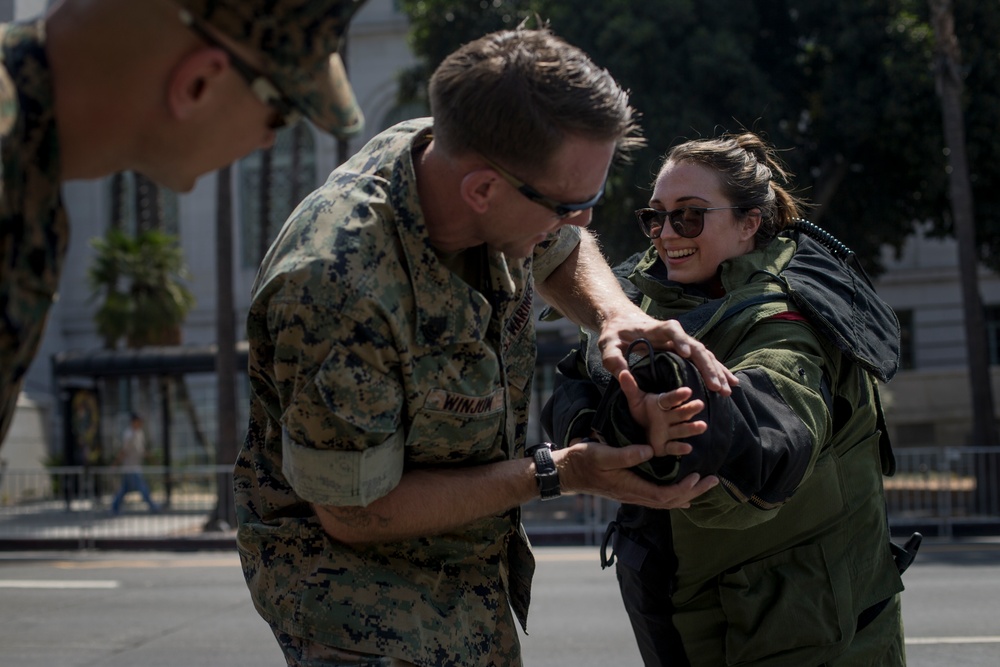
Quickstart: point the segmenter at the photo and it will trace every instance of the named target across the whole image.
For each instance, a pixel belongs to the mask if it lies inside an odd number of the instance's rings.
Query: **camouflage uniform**
[[[292,214],[264,261],[254,287],[248,323],[252,401],[248,435],[235,472],[239,552],[257,610],[279,632],[333,646],[408,660],[418,665],[520,665],[519,647],[510,606],[524,625],[534,564],[517,509],[432,537],[350,548],[327,537],[309,503],[343,506],[366,505],[392,491],[406,470],[422,466],[454,467],[493,463],[522,456],[535,355],[531,278],[542,279],[576,246],[578,229],[569,226],[537,250],[534,259],[512,260],[484,247],[468,250],[484,281],[471,283],[447,269],[431,246],[419,204],[411,151],[429,140],[430,119],[405,122],[382,133],[342,166]]]
[[[261,73],[278,87],[276,91],[319,128],[343,138],[354,136],[363,129],[364,118],[348,80],[344,65],[338,51],[342,37],[351,19],[367,0],[174,0],[182,9],[182,20],[189,25],[207,24],[232,39],[263,54]]]
[[[0,416],[0,443],[9,428],[25,373],[37,352],[50,308],[54,302],[68,242],[68,222],[60,194],[60,167],[59,144],[55,122],[52,80],[44,45],[44,27],[41,21],[29,24],[8,24],[0,26],[0,151],[2,155],[2,180],[0,184],[0,250],[3,254],[0,269]]]

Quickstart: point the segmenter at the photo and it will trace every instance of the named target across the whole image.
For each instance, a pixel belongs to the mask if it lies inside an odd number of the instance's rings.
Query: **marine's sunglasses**
[[[731,206],[727,207],[683,207],[668,211],[649,208],[642,208],[635,211],[639,225],[644,235],[651,239],[658,239],[662,232],[665,221],[669,220],[671,226],[678,235],[684,238],[694,238],[700,235],[704,228],[704,221],[705,213],[709,211],[742,209],[744,207]]]
[[[274,130],[293,125],[301,118],[301,113],[289,99],[285,97],[273,82],[258,69],[248,63],[208,30],[187,10],[180,9],[180,20],[192,31],[214,48],[218,48],[226,53],[232,66],[246,82],[255,96],[264,104],[272,108],[275,114],[268,127]]]
[[[597,194],[587,201],[574,203],[562,203],[543,195],[531,186],[524,182],[490,159],[484,156],[483,158],[500,176],[521,193],[524,197],[553,211],[559,219],[563,219],[576,216],[589,209],[593,208],[603,197],[605,190],[604,184]]]

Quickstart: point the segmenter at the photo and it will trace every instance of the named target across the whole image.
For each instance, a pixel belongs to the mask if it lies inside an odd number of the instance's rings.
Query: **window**
[[[929,446],[937,445],[936,428],[935,422],[917,422],[915,423],[905,423],[896,425],[895,429],[895,433],[892,438],[893,446],[902,447]]]
[[[124,231],[133,236],[142,231],[156,229],[175,236],[179,235],[178,197],[175,192],[157,185],[145,176],[130,171],[116,173],[108,180],[110,207],[109,206],[110,226]]]
[[[257,151],[239,162],[240,217],[242,228],[242,242],[241,257],[244,268],[256,268],[286,219],[303,198],[317,186],[315,142],[312,129],[303,121],[278,131],[274,146],[267,151]]]
[[[1000,306],[994,305],[988,305],[984,307],[984,314],[987,337],[987,343],[990,362],[991,366],[1000,364]]]
[[[900,369],[907,370],[915,368],[914,338],[913,321],[913,310],[908,309],[904,310],[896,310],[896,314],[900,325]]]

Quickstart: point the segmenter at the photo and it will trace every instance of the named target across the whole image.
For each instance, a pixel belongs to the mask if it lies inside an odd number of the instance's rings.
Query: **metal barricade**
[[[140,475],[148,488],[153,505],[146,504],[141,493],[131,487],[122,487],[122,470],[111,467],[54,467],[30,470],[6,469],[0,482],[0,543],[42,547],[48,545],[66,548],[90,548],[103,541],[128,540],[148,540],[153,541],[199,539],[219,500],[219,479],[231,479],[232,466],[197,466],[173,468],[149,466],[141,469]],[[113,503],[120,489],[126,492],[116,508]],[[224,491],[231,496],[231,487]]]
[[[195,546],[212,536],[232,540],[232,533],[223,536],[210,526],[220,499],[219,489],[222,484],[226,502],[231,502],[231,466],[193,466],[185,467],[144,467],[141,473],[149,488],[155,509],[146,505],[140,493],[130,492],[115,513],[112,504],[121,483],[121,470],[109,467],[54,467],[30,470],[3,469],[0,475],[0,546],[86,548],[128,540],[151,543]],[[1000,532],[1000,449],[974,447],[896,448],[897,474],[884,480],[890,523],[896,533],[914,530],[949,538],[959,530],[973,530],[983,533]],[[522,518],[527,532],[535,543],[599,544],[609,521],[614,518],[618,503],[593,496],[577,495],[544,502],[533,501],[522,506]]]
[[[938,536],[953,537],[957,526],[990,532],[1000,528],[1000,449],[985,447],[922,447],[894,449],[897,466],[896,474],[884,479],[891,526],[921,526],[933,528]]]

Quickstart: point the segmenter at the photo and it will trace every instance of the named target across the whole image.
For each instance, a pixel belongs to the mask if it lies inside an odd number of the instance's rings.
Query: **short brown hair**
[[[548,28],[530,29],[522,28],[492,33],[464,45],[445,59],[432,76],[429,90],[435,137],[447,152],[458,155],[475,151],[526,173],[537,173],[547,165],[553,153],[569,135],[616,142],[620,158],[642,144],[635,112],[629,104],[628,94],[607,71],[595,65],[585,53],[556,36]]]

